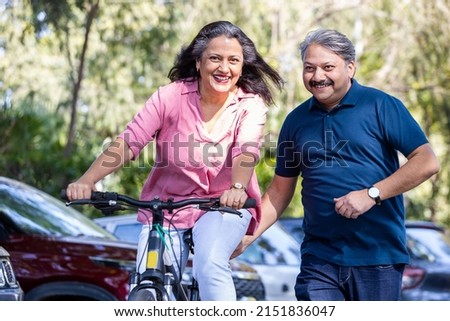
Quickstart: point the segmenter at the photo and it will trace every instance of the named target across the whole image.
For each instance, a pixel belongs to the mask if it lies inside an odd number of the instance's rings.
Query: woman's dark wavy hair
[[[187,47],[183,47],[177,57],[174,65],[171,69],[168,76],[171,81],[186,79],[190,78],[196,80],[200,77],[196,69],[196,61],[200,59],[210,41],[214,38],[224,35],[228,38],[236,38],[242,47],[244,60],[243,65],[242,75],[236,84],[245,91],[250,93],[259,94],[267,104],[274,104],[272,92],[267,80],[270,80],[280,90],[283,88],[284,82],[278,72],[267,64],[257,50],[252,40],[238,27],[227,21],[217,21],[205,25]]]

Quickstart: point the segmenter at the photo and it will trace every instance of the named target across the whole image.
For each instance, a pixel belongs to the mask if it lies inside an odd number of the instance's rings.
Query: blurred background
[[[158,87],[169,82],[167,75],[180,48],[188,44],[203,25],[215,20],[228,20],[240,26],[253,41],[268,63],[278,69],[287,83],[284,91],[276,96],[276,106],[271,107],[264,138],[263,156],[257,168],[261,189],[265,190],[273,175],[275,148],[278,132],[286,114],[310,96],[302,84],[299,45],[308,31],[321,27],[338,29],[354,42],[357,52],[357,79],[363,84],[377,87],[402,99],[427,134],[440,160],[442,168],[438,175],[405,195],[408,219],[429,220],[450,226],[449,202],[450,172],[450,93],[449,89],[450,71],[450,0],[340,0],[284,0],[213,1],[209,0],[100,0],[0,0],[0,175],[23,181],[57,197],[62,188],[82,174],[94,159],[120,131]],[[101,188],[137,196],[153,162],[153,148],[150,144],[135,162],[101,182]],[[285,217],[302,217],[301,196],[297,193]],[[93,218],[95,213],[85,212]]]

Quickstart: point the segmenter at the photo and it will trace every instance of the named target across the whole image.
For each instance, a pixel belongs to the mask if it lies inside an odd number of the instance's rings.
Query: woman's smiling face
[[[242,47],[236,38],[227,38],[226,36],[222,35],[211,40],[203,53],[201,58],[196,62],[196,66],[200,74],[200,92],[211,94],[228,93],[234,90],[242,72],[244,60]]]

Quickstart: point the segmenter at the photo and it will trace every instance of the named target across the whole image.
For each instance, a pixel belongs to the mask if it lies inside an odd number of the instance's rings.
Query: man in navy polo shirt
[[[263,197],[263,218],[256,233],[244,239],[236,254],[243,250],[277,220],[289,204],[294,192],[298,176],[302,177],[302,200],[304,208],[304,226],[305,236],[302,245],[302,265],[295,287],[297,300],[396,300],[400,298],[401,282],[404,265],[410,261],[406,246],[405,215],[402,193],[414,188],[439,171],[439,163],[423,132],[401,101],[377,89],[362,86],[353,78],[356,70],[354,46],[348,38],[335,30],[320,29],[309,33],[300,47],[303,64],[303,79],[305,87],[313,96],[295,109],[287,116],[279,136],[275,174],[273,181]],[[408,161],[400,168],[398,152],[406,156]]]

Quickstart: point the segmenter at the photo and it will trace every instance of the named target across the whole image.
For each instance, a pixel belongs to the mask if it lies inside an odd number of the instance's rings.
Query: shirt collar
[[[198,86],[198,81],[194,79],[188,79],[184,81],[183,80],[184,86],[184,87],[182,90],[181,94],[187,94],[195,92],[199,93]]]

